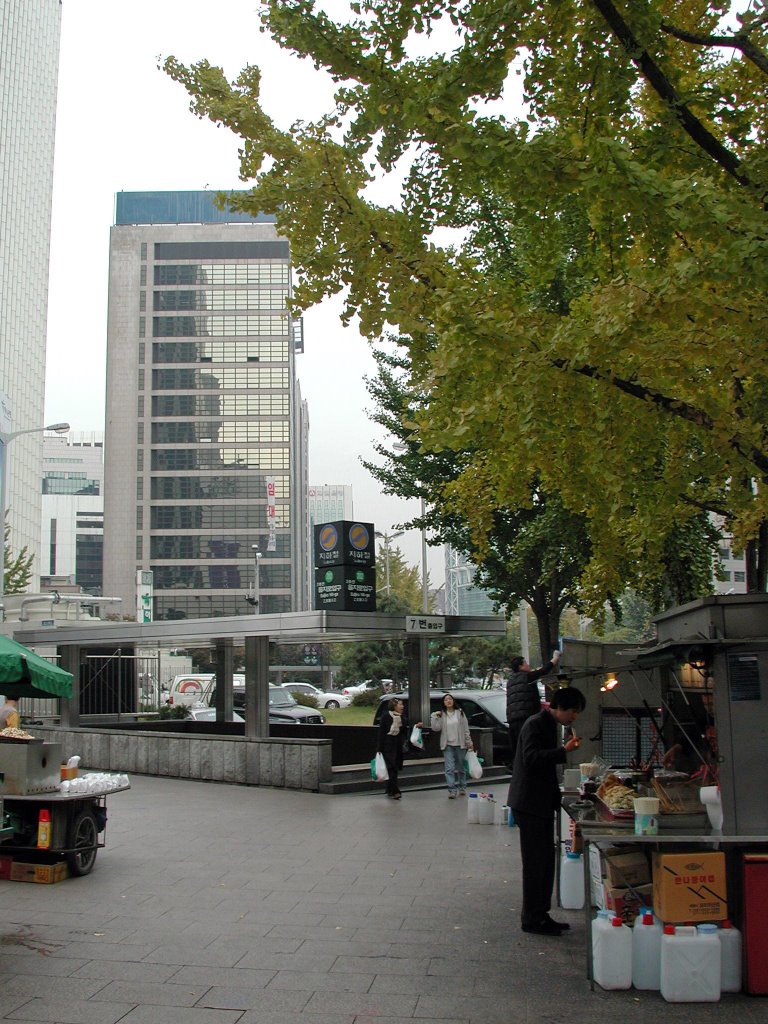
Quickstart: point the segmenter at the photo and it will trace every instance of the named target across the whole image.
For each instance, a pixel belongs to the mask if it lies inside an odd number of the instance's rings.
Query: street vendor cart
[[[30,876],[49,868],[52,881],[65,876],[65,871],[56,872],[56,866],[65,863],[70,875],[83,876],[93,869],[98,849],[104,847],[107,821],[106,802],[108,794],[130,788],[127,776],[111,776],[95,773],[76,780],[77,769],[62,772],[64,758],[61,744],[44,742],[21,729],[0,730],[0,878],[25,878],[24,868],[30,869]],[[0,691],[7,698],[50,696],[69,698],[72,694],[72,676],[9,638],[0,635]]]

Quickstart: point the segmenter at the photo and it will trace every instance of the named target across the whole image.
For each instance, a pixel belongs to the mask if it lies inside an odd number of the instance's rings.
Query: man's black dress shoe
[[[544,919],[545,921],[554,925],[562,931],[566,931],[570,929],[570,924],[563,922],[556,921],[547,914]]]
[[[540,935],[558,937],[562,935],[563,930],[560,926],[551,920],[544,920],[535,924],[527,924],[522,925],[522,931],[528,933]]]

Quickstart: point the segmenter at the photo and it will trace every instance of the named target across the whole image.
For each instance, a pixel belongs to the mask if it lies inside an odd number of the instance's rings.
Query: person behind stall
[[[378,752],[382,754],[387,768],[388,776],[386,783],[386,794],[390,799],[401,800],[401,793],[398,783],[398,772],[403,767],[404,750],[408,742],[408,724],[404,709],[404,702],[397,698],[391,700],[381,717],[379,725]],[[418,721],[417,726],[421,727],[422,723]]]
[[[586,705],[584,694],[574,687],[563,687],[551,696],[549,706],[527,720],[523,725],[518,742],[509,793],[509,803],[520,831],[523,884],[521,925],[524,932],[556,937],[569,928],[568,924],[555,921],[549,916],[556,863],[554,836],[555,816],[560,806],[560,793],[556,767],[566,761],[566,754],[579,746],[580,740],[573,732],[562,746],[559,742],[559,729],[572,725]]]
[[[18,710],[18,698],[6,697],[4,705],[0,709],[0,730],[7,728],[20,728],[20,716]]]
[[[541,701],[537,681],[551,672],[560,662],[560,650],[555,650],[550,661],[535,670],[531,670],[529,663],[524,657],[515,657],[511,663],[511,674],[508,680],[506,690],[507,695],[506,706],[508,727],[510,738],[510,757],[513,764],[519,735],[525,720],[541,711]]]
[[[447,692],[443,698],[442,709],[431,713],[431,730],[440,734],[440,747],[444,756],[445,773],[448,786],[448,799],[455,799],[458,793],[462,796],[466,795],[466,768],[465,763],[466,751],[473,748],[468,722],[462,709],[456,705],[453,695]]]

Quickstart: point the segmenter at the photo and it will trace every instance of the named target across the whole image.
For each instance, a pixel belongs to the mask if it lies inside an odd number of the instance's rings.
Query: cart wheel
[[[70,874],[74,876],[83,876],[89,874],[94,865],[97,852],[97,826],[95,817],[91,809],[84,809],[75,816],[71,824],[68,844],[75,849],[65,854]]]

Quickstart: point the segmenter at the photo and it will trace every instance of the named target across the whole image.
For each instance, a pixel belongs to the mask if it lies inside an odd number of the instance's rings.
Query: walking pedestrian
[[[466,767],[465,763],[466,751],[473,748],[468,722],[462,709],[458,707],[452,694],[446,693],[443,698],[442,709],[431,713],[431,730],[440,734],[440,747],[444,757],[445,770],[449,799],[455,799],[457,794],[466,796]]]
[[[390,701],[380,720],[379,727],[378,752],[382,753],[387,768],[388,776],[386,784],[386,793],[388,797],[397,800],[401,800],[401,793],[398,783],[398,774],[403,765],[404,750],[408,742],[408,726],[403,699],[395,698]],[[417,726],[421,727],[422,723],[418,721]]]
[[[559,936],[570,925],[553,920],[549,915],[556,864],[554,830],[557,813],[560,807],[560,794],[556,766],[565,762],[567,753],[577,748],[580,741],[573,731],[563,746],[559,741],[559,728],[571,726],[586,705],[584,695],[575,687],[565,687],[553,693],[548,707],[524,721],[518,742],[509,794],[509,800],[520,832],[523,884],[521,923],[523,931],[542,935]]]

